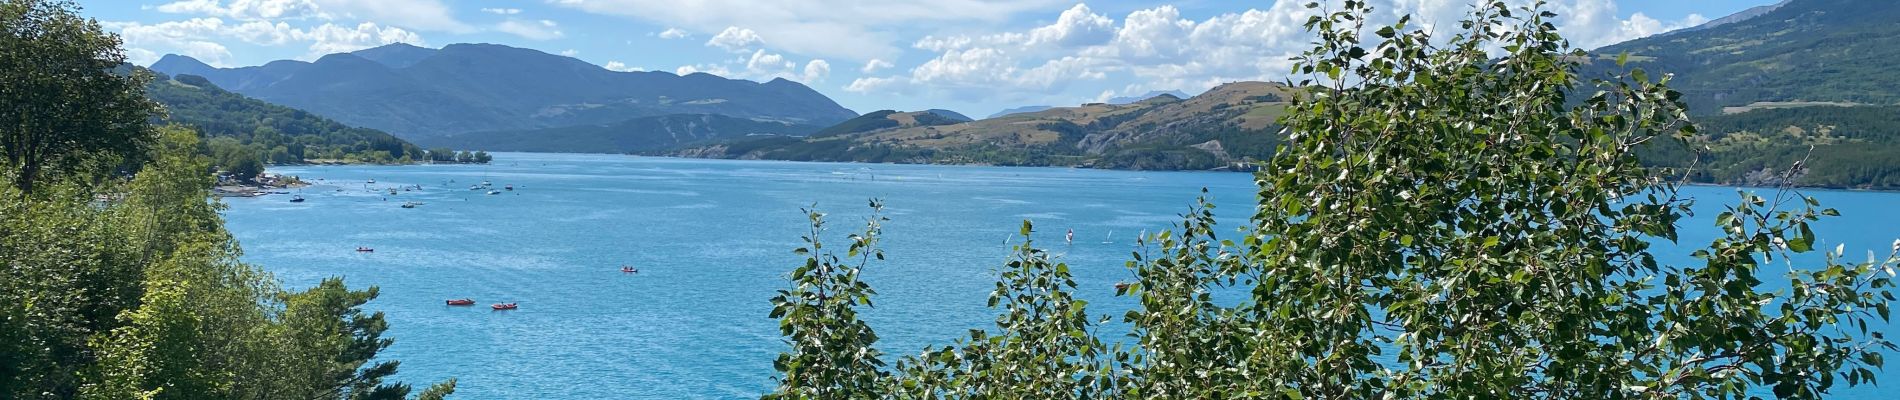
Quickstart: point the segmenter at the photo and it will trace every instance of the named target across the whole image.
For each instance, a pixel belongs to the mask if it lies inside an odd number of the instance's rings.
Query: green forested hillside
[[[1710,27],[1669,33],[1604,47],[1593,52],[1599,55],[1595,73],[1616,68],[1611,61],[1619,54],[1629,53],[1629,66],[1655,73],[1675,74],[1673,83],[1696,114],[1708,115],[1720,112],[1723,107],[1742,106],[1757,102],[1820,101],[1881,105],[1900,105],[1900,70],[1893,67],[1900,59],[1900,2],[1885,0],[1793,0],[1771,11],[1742,20]]]
[[[1653,165],[1684,170],[1693,182],[1735,185],[1776,185],[1787,179],[1786,173],[1800,161],[1802,168],[1791,177],[1796,185],[1841,188],[1900,189],[1900,107],[1812,107],[1756,110],[1737,114],[1703,117],[1698,123],[1701,133],[1684,142],[1658,141],[1645,148],[1645,160]]]
[[[378,288],[352,289],[333,276],[307,288],[285,288],[262,268],[239,260],[243,250],[222,222],[222,204],[210,194],[215,181],[199,133],[177,126],[154,126],[161,105],[147,98],[150,74],[129,72],[118,37],[104,32],[98,22],[80,17],[73,2],[35,0],[0,0],[0,109],[0,232],[0,400],[126,399],[395,400],[411,398],[413,386],[393,380],[401,363],[380,353],[394,343],[384,314],[363,308],[378,295]],[[453,378],[413,394],[416,400],[440,400],[454,391]]]
[[[404,163],[422,160],[425,152],[417,146],[378,130],[353,127],[310,113],[253,99],[222,89],[195,75],[164,76],[160,74],[146,88],[149,97],[165,108],[164,121],[191,126],[208,137],[207,144],[223,166],[232,154],[248,154],[273,164],[295,164],[315,160],[370,163]]]

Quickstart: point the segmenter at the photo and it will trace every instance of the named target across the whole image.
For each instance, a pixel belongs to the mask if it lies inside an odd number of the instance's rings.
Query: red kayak
[[[490,306],[494,310],[512,310],[517,308],[517,303],[498,303]]]
[[[451,299],[446,301],[446,304],[452,306],[466,306],[471,305],[475,303],[472,299],[464,298],[462,299]]]

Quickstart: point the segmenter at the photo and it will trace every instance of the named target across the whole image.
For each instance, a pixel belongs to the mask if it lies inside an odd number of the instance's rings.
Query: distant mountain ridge
[[[405,138],[420,140],[463,133],[610,124],[641,117],[681,114],[708,114],[793,124],[827,125],[855,117],[855,113],[804,85],[779,78],[765,83],[724,78],[702,73],[681,76],[666,72],[616,72],[576,59],[533,50],[488,44],[452,44],[439,49],[394,44],[350,53],[329,54],[313,62],[277,61],[256,67],[215,68],[186,56],[167,55],[150,67],[161,73],[199,75],[230,91],[319,114],[348,124],[384,130]]]
[[[1686,32],[1702,30],[1755,18],[1764,15],[1790,3],[1792,0],[1785,0],[1779,3],[1753,7],[1734,14],[1713,20],[1698,26],[1678,30],[1677,32]]]
[[[1075,107],[1059,107],[968,122],[930,121],[917,117],[931,114],[924,112],[903,113],[887,110],[873,112],[803,138],[785,137],[742,139],[677,151],[670,154],[697,157],[795,160],[967,164],[1085,166],[1102,168],[1174,170],[1231,168],[1244,161],[1264,159],[1278,140],[1272,129],[1294,91],[1278,83],[1239,82],[1222,85],[1187,100],[1165,93],[1127,104],[1093,103]]]
[[[1602,74],[1615,69],[1614,60],[1621,54],[1629,54],[1627,67],[1675,75],[1670,87],[1684,93],[1684,99],[1698,115],[1719,114],[1724,107],[1746,106],[1758,102],[1832,102],[1878,105],[1900,105],[1900,70],[1892,67],[1900,62],[1900,35],[1900,0],[1791,0],[1780,4],[1753,9],[1698,28],[1648,37],[1597,49],[1590,73]]]

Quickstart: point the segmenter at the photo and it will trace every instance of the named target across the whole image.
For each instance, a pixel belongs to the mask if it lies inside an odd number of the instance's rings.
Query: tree
[[[1578,63],[1591,55],[1569,49],[1540,6],[1512,8],[1503,2],[1485,2],[1442,48],[1427,33],[1398,26],[1366,28],[1371,9],[1362,2],[1347,1],[1346,8],[1308,21],[1320,40],[1296,64],[1309,92],[1294,100],[1284,121],[1288,140],[1257,177],[1262,186],[1256,227],[1241,250],[1252,265],[1236,277],[1258,279],[1245,310],[1251,342],[1228,367],[1254,379],[1212,383],[1221,390],[1277,392],[1307,398],[1529,398],[1736,398],[1765,387],[1786,398],[1819,398],[1835,385],[1836,373],[1851,385],[1870,378],[1889,342],[1849,328],[1887,314],[1890,280],[1873,274],[1880,262],[1841,264],[1836,251],[1817,269],[1791,269],[1792,292],[1782,296],[1760,286],[1759,264],[1813,249],[1808,222],[1833,211],[1816,209],[1813,200],[1783,192],[1771,201],[1751,194],[1717,219],[1727,234],[1696,253],[1703,265],[1660,265],[1652,254],[1651,239],[1676,240],[1676,224],[1689,209],[1673,184],[1641,165],[1633,149],[1644,143],[1694,132],[1678,94],[1639,70],[1579,87]],[[1571,94],[1595,92],[1573,104]],[[1376,361],[1391,351],[1392,363]]]
[[[1001,311],[996,320],[995,334],[975,329],[961,346],[934,351],[926,349],[920,357],[906,359],[898,368],[901,375],[892,391],[908,398],[1031,399],[1094,398],[1115,397],[1113,375],[1101,358],[1107,350],[1091,331],[1092,324],[1086,310],[1087,302],[1072,297],[1076,285],[1066,264],[1054,262],[1047,251],[1034,247],[1032,222],[1024,221],[1019,232],[1024,240],[1011,260],[1004,266],[988,305]]]
[[[235,158],[227,167],[233,178],[242,182],[250,182],[262,174],[264,169],[262,163],[255,157],[246,155]]]
[[[771,318],[780,319],[781,332],[792,349],[777,356],[774,366],[781,374],[778,389],[764,397],[772,399],[849,399],[872,398],[883,391],[886,377],[880,352],[873,347],[878,338],[870,327],[857,316],[857,307],[870,307],[874,290],[860,279],[862,270],[873,260],[883,260],[884,254],[877,244],[885,218],[881,216],[882,202],[871,200],[872,213],[863,231],[849,236],[850,244],[843,257],[825,249],[820,238],[824,231],[825,214],[808,208],[804,210],[810,223],[810,232],[804,239],[807,244],[794,252],[807,257],[804,263],[789,274],[794,288],[780,291],[772,300]]]
[[[484,151],[477,150],[471,157],[471,161],[475,163],[479,163],[483,164],[490,163],[493,157]]]
[[[0,145],[14,186],[31,193],[36,181],[47,175],[82,167],[89,159],[134,154],[152,139],[146,122],[157,109],[142,93],[149,76],[120,69],[126,62],[117,36],[104,32],[96,21],[79,17],[76,4],[65,0],[5,0],[0,2],[0,47],[0,85],[0,104],[10,105],[0,109]]]
[[[1112,360],[1096,358],[1080,303],[1069,299],[1066,269],[1026,244],[1004,269],[991,305],[1002,308],[996,332],[976,331],[968,343],[907,360],[883,386],[866,387],[878,375],[876,364],[844,357],[876,353],[853,309],[872,295],[853,269],[816,255],[792,274],[797,288],[774,297],[774,312],[794,348],[777,363],[785,376],[773,398],[1405,398],[1710,399],[1753,398],[1768,390],[1780,398],[1816,399],[1843,385],[1869,384],[1893,345],[1866,325],[1888,318],[1899,251],[1861,262],[1843,261],[1844,245],[1815,257],[1811,221],[1840,214],[1784,187],[1769,197],[1748,193],[1714,219],[1723,235],[1689,254],[1699,260],[1686,266],[1659,263],[1652,243],[1678,240],[1677,225],[1690,209],[1670,175],[1642,165],[1637,147],[1695,133],[1679,94],[1640,70],[1584,82],[1574,71],[1591,55],[1569,49],[1540,4],[1518,9],[1498,0],[1479,4],[1456,36],[1446,39],[1407,28],[1408,16],[1389,26],[1367,26],[1374,13],[1364,1],[1343,1],[1344,8],[1313,17],[1306,25],[1319,40],[1295,62],[1299,80],[1283,123],[1286,139],[1255,176],[1260,189],[1252,226],[1239,241],[1215,239],[1212,205],[1192,207],[1179,228],[1142,239],[1161,246],[1159,255],[1140,251],[1130,264],[1138,281],[1118,286],[1118,292],[1139,297],[1141,306],[1126,315],[1135,345],[1114,350]],[[1786,264],[1789,289],[1776,292],[1763,284],[1761,265]],[[1216,292],[1246,296],[1237,302],[1214,302]],[[817,222],[804,253],[816,248]]]

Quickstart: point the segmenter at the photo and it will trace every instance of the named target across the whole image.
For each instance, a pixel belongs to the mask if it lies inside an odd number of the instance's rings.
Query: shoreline
[[[1088,170],[1128,172],[1207,173],[1233,173],[1252,174],[1252,170],[1214,169],[1131,169],[1103,168],[1088,166],[1032,165],[1007,165],[968,163],[919,163],[840,161],[809,161],[761,159],[694,157],[685,156],[615,153],[570,152],[498,152],[490,154],[530,154],[596,156],[615,156],[675,160],[694,160],[717,161],[816,164],[917,166],[1013,168],[1034,168]],[[1900,193],[1900,188],[1884,189],[1796,185],[1786,189],[1798,191],[1811,191],[1815,190],[1839,192]],[[440,163],[418,162],[407,164],[338,163],[334,164],[322,164],[314,163],[287,165],[282,166],[316,167],[364,165],[371,166],[446,165],[494,165],[503,163],[493,162],[488,164],[466,163]],[[1730,188],[1758,190],[1781,190],[1781,187],[1744,185],[1700,182],[1685,182],[1678,185],[1684,186]]]

